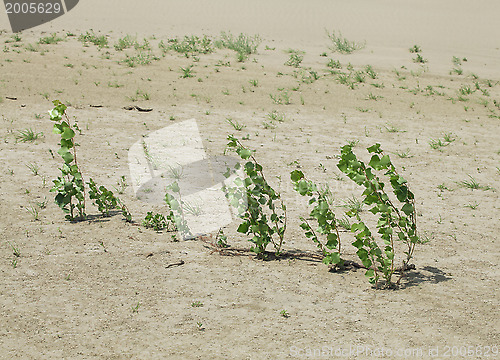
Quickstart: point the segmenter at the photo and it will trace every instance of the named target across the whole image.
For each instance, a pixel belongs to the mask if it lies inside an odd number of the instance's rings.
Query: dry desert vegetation
[[[499,233],[500,147],[500,76],[477,57],[457,52],[435,67],[424,46],[411,42],[388,61],[365,40],[346,37],[337,29],[328,29],[314,47],[288,46],[257,34],[201,33],[174,36],[90,30],[42,32],[37,29],[16,34],[5,31],[0,34],[0,320],[0,358],[143,359],[430,358],[498,358],[499,332]],[[149,202],[137,196],[128,165],[131,145],[157,131],[195,118],[206,153],[211,156],[223,156],[230,133],[255,156],[269,182],[287,206],[287,225],[280,256],[263,259],[251,251],[250,236],[237,232],[241,219],[222,227],[229,247],[217,246],[217,232],[182,240],[171,231],[144,227],[146,213],[170,214],[165,202]],[[415,196],[415,215],[420,239],[403,279],[393,288],[371,285],[361,268],[329,269],[315,243],[306,237],[300,218],[304,216],[315,229],[307,199],[296,192],[289,173],[297,170],[330,192],[327,202],[338,221],[344,259],[358,263],[354,233],[346,229],[356,220],[345,212],[366,217],[375,236],[378,228],[362,190],[338,168],[342,146],[348,144],[366,165],[371,160],[366,148],[379,143]],[[75,132],[81,174],[112,190],[127,206],[134,220],[127,222],[119,212],[103,217],[87,196],[87,219],[68,222],[50,192],[64,162],[58,154],[60,138],[48,113],[56,99],[65,104]],[[194,205],[190,212],[203,211],[203,204]],[[398,267],[404,257],[399,249]]]

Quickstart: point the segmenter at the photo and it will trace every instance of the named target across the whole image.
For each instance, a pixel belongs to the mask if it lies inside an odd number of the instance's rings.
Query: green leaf
[[[298,170],[295,170],[291,172],[291,180],[294,182],[296,182],[304,178],[304,175],[302,171]]]
[[[301,180],[298,182],[298,186],[297,191],[298,191],[300,195],[304,195],[308,193],[309,188],[309,184],[308,183],[306,180]]]
[[[366,149],[371,153],[380,153],[383,151],[379,148],[382,146],[378,143],[375,144],[368,148]]]
[[[238,228],[237,231],[237,232],[242,233],[247,233],[247,232],[249,228],[249,227],[248,223],[241,223]]]
[[[67,164],[71,163],[74,159],[74,157],[72,153],[66,148],[60,148],[57,152],[62,157],[66,164]]]
[[[251,150],[242,148],[239,148],[237,151],[238,155],[243,159],[247,159],[250,158],[251,154],[252,154]]]
[[[177,182],[173,182],[169,187],[172,191],[178,193],[180,192],[180,188]]]
[[[403,206],[401,210],[405,213],[405,214],[409,216],[410,215],[414,212],[414,208],[411,204],[407,203],[404,205]]]
[[[386,168],[391,162],[389,155],[384,155],[380,160],[380,165],[382,168]]]
[[[337,247],[338,243],[338,239],[336,234],[332,233],[330,233],[329,235],[328,233],[326,247],[330,249],[333,249]]]
[[[67,140],[71,139],[75,136],[75,132],[69,127],[65,127],[63,132],[61,136],[62,139]]]

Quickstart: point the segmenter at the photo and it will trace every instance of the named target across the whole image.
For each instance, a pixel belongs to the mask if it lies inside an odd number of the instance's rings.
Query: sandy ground
[[[496,18],[500,10],[498,2],[433,1],[271,2],[256,1],[243,5],[233,1],[154,2],[146,7],[131,1],[88,1],[57,20],[21,34],[20,42],[12,42],[6,16],[1,13],[0,96],[0,358],[11,359],[271,359],[322,358],[368,359],[379,358],[497,358],[500,343],[499,282],[500,98],[500,27]],[[141,201],[134,194],[128,161],[129,147],[152,132],[189,119],[196,119],[207,155],[222,155],[228,134],[234,133],[255,150],[271,183],[280,189],[289,208],[285,251],[312,254],[316,251],[298,226],[298,218],[306,214],[305,200],[298,197],[287,179],[297,165],[312,178],[331,187],[337,206],[362,193],[335,169],[341,145],[356,140],[355,151],[366,160],[365,148],[379,141],[410,184],[417,199],[420,233],[431,241],[415,250],[415,270],[410,272],[399,290],[375,290],[360,271],[333,273],[322,263],[304,255],[266,262],[255,259],[245,238],[235,232],[238,220],[224,228],[230,246],[247,251],[220,255],[204,240],[173,242],[169,233],[157,233],[140,225],[147,211],[165,211],[165,207]],[[59,175],[58,141],[47,114],[53,98],[69,103],[68,114],[79,122],[79,159],[83,173],[112,189],[124,175],[128,185],[120,195],[134,215],[135,224],[125,223],[119,215],[104,219],[90,206],[91,221],[69,223],[53,201],[52,180]],[[196,34],[218,35],[223,30],[263,37],[257,53],[240,63],[229,49],[188,58],[171,51],[162,56],[157,44],[177,36]],[[116,51],[112,46],[126,34],[148,39],[157,57],[151,64],[129,67],[121,61],[136,50]],[[378,75],[350,88],[340,82],[327,65],[330,59],[340,60],[342,71],[361,71],[370,64]],[[329,51],[325,29],[341,31],[349,39],[367,43],[364,49],[347,56]],[[77,36],[92,29],[109,37],[109,49],[82,45]],[[289,48],[306,52],[299,68],[286,66]],[[29,128],[44,134],[32,143],[16,140],[19,132]],[[65,40],[57,44],[37,45],[39,38],[55,32]],[[413,63],[409,47],[420,44],[425,65]],[[455,140],[437,150],[430,147],[431,139],[444,139],[446,134]],[[342,233],[348,258],[355,260],[350,233]],[[291,104],[277,104],[270,98],[286,91]],[[483,188],[474,190],[458,184],[473,177]],[[193,65],[194,78],[181,78],[181,67]],[[462,74],[453,71],[452,56],[462,59]],[[228,117],[246,126],[238,133],[227,123]],[[276,110],[285,120],[270,123],[269,114]],[[145,113],[123,109],[133,105],[154,110]],[[27,210],[33,207],[39,210],[38,220]],[[311,70],[318,74],[318,80],[310,81]],[[471,95],[458,92],[470,88]],[[339,217],[346,210],[338,206]],[[29,168],[37,165],[37,175]]]

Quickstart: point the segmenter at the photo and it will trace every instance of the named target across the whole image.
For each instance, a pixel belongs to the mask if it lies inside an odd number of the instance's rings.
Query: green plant
[[[141,305],[139,301],[135,306],[132,306],[131,311],[132,309],[132,313],[138,313],[140,305]]]
[[[270,94],[270,97],[275,104],[283,104],[287,105],[291,104],[291,100],[288,91],[287,91],[283,89],[278,89],[278,93],[276,95],[272,94]]]
[[[268,118],[273,121],[284,122],[286,117],[287,116],[283,113],[279,113],[278,111],[274,110],[267,114],[267,116]]]
[[[346,209],[347,209],[354,214],[360,213],[363,211],[364,203],[362,202],[354,196],[352,196],[352,197],[343,202],[343,204],[338,206],[345,208]]]
[[[266,250],[268,245],[272,244],[275,250],[275,256],[280,256],[286,229],[286,207],[281,198],[281,195],[272,188],[264,177],[263,168],[257,161],[253,155],[253,151],[245,147],[237,138],[232,135],[228,135],[228,141],[226,150],[232,150],[236,152],[242,160],[247,161],[242,165],[236,164],[235,169],[242,168],[246,176],[244,179],[238,178],[234,181],[236,187],[226,188],[226,195],[232,206],[238,209],[238,213],[242,221],[237,230],[238,232],[253,236],[250,240],[254,245],[251,250],[256,253],[259,258],[266,259],[267,255]]]
[[[131,222],[132,218],[130,213],[125,205],[121,201],[121,200],[114,196],[113,192],[108,189],[102,185],[98,187],[94,181],[94,180],[90,178],[87,184],[89,187],[89,195],[90,199],[94,200],[94,204],[98,206],[98,210],[105,216],[110,216],[109,211],[113,209],[119,208],[126,220],[126,221]]]
[[[117,183],[117,185],[120,187],[118,188],[115,187],[115,189],[119,194],[123,194],[128,186],[129,186],[126,181],[126,177],[123,175],[122,175]]]
[[[194,75],[192,71],[193,65],[189,65],[185,67],[180,67],[181,73],[181,78],[189,78],[194,77]]]
[[[230,33],[221,32],[219,39],[215,41],[215,46],[221,48],[225,48],[233,50],[237,52],[237,57],[238,61],[243,61],[250,55],[257,52],[257,49],[261,42],[261,38],[257,35],[252,37],[242,33],[237,37],[234,36]]]
[[[56,44],[61,41],[63,41],[63,39],[59,37],[58,37],[56,33],[54,33],[49,36],[40,38],[38,42],[40,44]]]
[[[302,196],[309,196],[309,204],[314,206],[308,217],[315,219],[317,223],[317,229],[315,230],[305,217],[299,217],[302,222],[300,226],[305,232],[305,236],[313,241],[317,246],[323,255],[323,263],[337,267],[342,267],[344,261],[341,257],[341,245],[339,232],[335,215],[330,206],[330,201],[331,195],[328,189],[319,189],[315,183],[305,177],[302,171],[298,170],[291,171],[291,179],[294,185],[294,189]],[[318,233],[325,237],[324,241],[321,240]]]
[[[38,52],[39,50],[37,46],[32,44],[28,44],[25,46],[26,50],[27,50],[31,52]]]
[[[469,178],[468,180],[463,180],[456,183],[461,187],[468,188],[474,190],[478,189],[487,190],[491,190],[493,189],[489,186],[481,185],[470,175],[469,176],[468,174]]]
[[[201,206],[187,202],[184,202],[182,203],[184,211],[188,214],[195,216],[198,216],[202,214],[203,212],[201,208]]]
[[[217,233],[215,239],[215,245],[220,248],[225,248],[229,247],[229,244],[227,242],[227,237],[224,233],[223,229],[221,228],[220,228]]]
[[[50,191],[56,192],[55,201],[58,206],[67,214],[66,219],[73,221],[77,219],[75,211],[78,211],[78,219],[82,220],[86,218],[85,192],[86,193],[85,183],[77,161],[76,145],[74,138],[76,134],[74,130],[79,130],[77,124],[72,125],[69,117],[66,112],[67,107],[58,100],[53,100],[54,108],[49,112],[50,120],[55,122],[53,131],[61,136],[58,153],[62,158],[64,162],[60,170],[62,175],[53,181],[54,185]],[[125,205],[110,191],[103,186],[98,187],[91,178],[87,184],[90,188],[89,195],[103,215],[109,216],[109,210],[119,208],[127,221],[131,222],[132,218],[130,213]]]
[[[115,50],[118,51],[122,51],[125,49],[132,47],[137,42],[135,37],[133,37],[130,35],[126,35],[125,37],[121,38],[119,38],[117,43],[114,46]]]
[[[41,209],[45,209],[47,204],[47,201],[45,197],[43,201],[36,201],[35,204]]]
[[[157,61],[161,58],[159,58],[152,53],[152,51],[139,51],[136,55],[132,56],[126,54],[126,58],[124,60],[120,61],[120,63],[124,63],[128,66],[131,67],[135,67],[138,65],[148,65],[153,61]]]
[[[99,47],[99,49],[103,48],[108,46],[108,40],[106,36],[104,35],[99,36],[94,33],[94,31],[88,32],[88,30],[85,34],[81,34],[78,39],[81,42],[85,44],[90,43],[94,44],[94,45]]]
[[[473,210],[476,210],[478,208],[479,204],[478,202],[473,202],[475,203],[470,203],[464,206],[468,208],[469,208]]]
[[[250,85],[254,87],[258,87],[258,80],[256,79],[252,79],[250,80],[249,81]]]
[[[377,74],[373,69],[371,65],[366,65],[365,68],[365,72],[371,79],[375,79],[377,78]]]
[[[397,152],[395,153],[398,157],[403,158],[410,158],[414,156],[412,155],[411,154],[411,150],[409,149],[405,150],[407,151],[401,152]]]
[[[289,66],[290,66],[298,68],[303,60],[303,57],[298,50],[294,50],[290,52],[290,54],[289,59],[283,64]]]
[[[31,172],[32,172],[34,176],[37,176],[38,174],[39,169],[39,165],[35,163],[28,163],[30,164],[26,164],[26,165]]]
[[[418,53],[422,51],[421,47],[419,45],[415,45],[409,49],[409,52],[412,53]]]
[[[337,222],[338,226],[339,226],[345,229],[350,231],[351,229],[351,224],[349,219],[350,218],[345,215],[341,218],[337,218]]]
[[[8,242],[12,250],[14,257],[12,260],[11,264],[13,268],[17,268],[18,258],[22,257],[21,256],[20,248],[14,245],[10,242]]]
[[[417,55],[414,59],[413,57],[413,62],[418,63],[425,64],[427,61],[427,59],[425,59],[420,55],[422,54],[417,54]]]
[[[241,125],[238,121],[234,120],[230,119],[232,118],[227,118],[226,120],[236,131],[240,131],[244,129],[246,126],[242,124]]]
[[[290,315],[287,310],[284,309],[280,311],[280,315],[285,318],[289,318],[290,316]]]
[[[329,59],[328,64],[327,62],[327,67],[331,68],[332,69],[342,69],[342,65],[341,65],[339,60]]]
[[[369,100],[373,100],[377,101],[380,98],[382,98],[382,96],[378,96],[371,93],[369,94],[368,95],[366,99]]]
[[[78,211],[80,220],[86,218],[85,209],[85,187],[83,177],[77,162],[76,149],[74,139],[75,133],[69,117],[67,116],[66,111],[67,107],[58,100],[54,100],[53,103],[55,107],[49,112],[50,116],[50,120],[55,122],[53,132],[61,135],[60,148],[57,153],[62,157],[64,162],[61,168],[61,175],[54,181],[54,187],[49,191],[57,193],[55,201],[62,210],[67,213],[66,218],[72,221],[76,219],[74,211]]]
[[[327,35],[331,42],[330,50],[335,52],[339,52],[345,54],[350,54],[355,51],[360,50],[364,48],[366,44],[364,43],[360,44],[353,41],[350,41],[343,37],[340,31],[338,35],[333,30],[331,34],[326,30]]]
[[[143,221],[143,226],[147,228],[152,228],[156,231],[160,231],[166,228],[168,228],[167,220],[166,219],[163,215],[159,213],[153,214],[153,212],[148,212],[144,220]]]
[[[192,234],[187,223],[185,219],[184,213],[182,205],[183,204],[181,191],[177,181],[175,181],[169,185],[166,190],[165,201],[169,208],[169,213],[166,218],[169,222],[172,227],[172,230],[176,229],[180,232],[182,237],[184,238]],[[177,195],[178,199],[173,195],[168,191],[170,191]]]
[[[39,137],[43,136],[43,132],[36,132],[34,131],[30,128],[24,130],[18,131],[18,133],[16,137],[16,140],[23,142],[32,142],[36,141]]]
[[[32,205],[31,205],[25,209],[33,216],[33,219],[34,221],[38,221],[39,219],[39,212],[38,208]]]
[[[191,307],[202,307],[205,305],[200,301],[195,301],[191,303]]]
[[[436,139],[430,139],[429,144],[432,149],[439,150],[441,151],[441,147],[443,147],[447,146],[452,142],[456,140],[456,136],[454,134],[450,133],[445,133],[442,141],[440,138]]]
[[[175,38],[168,40],[168,46],[162,41],[160,42],[159,47],[164,54],[170,50],[180,53],[184,54],[187,56],[197,54],[205,54],[212,53],[214,50],[213,40],[205,35],[203,37],[193,36],[186,36],[182,39]]]
[[[397,283],[399,283],[413,256],[416,245],[423,242],[417,234],[417,220],[414,195],[410,190],[405,179],[398,174],[388,155],[384,154],[379,144],[375,144],[367,149],[372,156],[368,165],[359,160],[352,151],[352,146],[348,145],[343,146],[341,152],[341,158],[338,164],[338,168],[357,184],[365,188],[363,203],[371,207],[370,212],[378,217],[377,228],[384,245],[380,247],[371,231],[362,219],[359,212],[351,211],[347,212],[348,216],[357,221],[351,226],[351,230],[355,235],[356,240],[353,244],[357,249],[357,255],[367,269],[366,274],[377,288],[381,274],[384,278],[386,287],[392,287],[392,277],[396,269],[396,241],[401,242],[406,249],[401,271],[401,275]],[[384,188],[386,184],[376,175],[376,171],[384,171],[384,175],[388,177],[394,195],[401,207],[392,199]]]

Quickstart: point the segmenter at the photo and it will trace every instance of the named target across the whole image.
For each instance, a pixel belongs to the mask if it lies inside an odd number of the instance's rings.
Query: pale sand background
[[[295,356],[293,349],[347,348],[361,346],[394,350],[421,349],[424,359],[429,359],[429,349],[439,348],[439,360],[445,358],[445,346],[474,346],[473,358],[481,358],[475,347],[500,345],[499,296],[499,271],[500,109],[500,77],[500,3],[496,1],[249,1],[150,1],[148,7],[129,1],[83,1],[66,16],[22,34],[22,45],[32,44],[51,32],[81,34],[92,28],[110,36],[110,48],[83,47],[74,36],[56,45],[42,45],[37,53],[13,47],[9,32],[0,35],[0,71],[0,359],[265,359],[338,358]],[[74,224],[65,222],[49,191],[51,180],[59,175],[60,158],[50,156],[49,149],[56,153],[58,139],[46,114],[55,98],[71,103],[68,112],[77,118],[84,134],[78,136],[80,161],[84,174],[111,188],[123,174],[130,181],[127,160],[128,148],[145,134],[186,119],[197,118],[208,154],[221,155],[227,134],[235,131],[225,121],[229,116],[247,126],[238,136],[251,135],[246,145],[255,148],[269,178],[277,186],[275,175],[281,175],[290,218],[285,250],[316,251],[298,228],[297,218],[307,212],[287,181],[297,159],[305,172],[319,182],[328,182],[335,195],[335,206],[351,196],[360,197],[361,192],[337,174],[335,157],[346,140],[358,140],[355,150],[364,157],[364,148],[380,141],[411,186],[417,198],[420,232],[431,240],[416,251],[415,267],[398,291],[382,291],[371,288],[362,272],[330,273],[322,263],[301,259],[261,262],[250,256],[220,256],[200,241],[170,242],[170,236],[125,223],[118,217]],[[241,65],[230,50],[200,56],[199,63],[172,52],[149,65],[130,68],[117,62],[126,56],[111,46],[127,33],[149,38],[158,56],[157,43],[177,35],[204,34],[217,35],[221,30],[260,35],[264,39],[257,54]],[[349,62],[361,71],[369,63],[379,75],[352,90],[336,81],[325,66],[329,58],[340,59],[344,70]],[[367,48],[346,57],[328,51],[325,29],[341,31],[349,40],[366,41]],[[310,85],[293,76],[294,69],[285,65],[287,48],[306,50],[303,67],[316,71],[321,77]],[[138,201],[130,185],[122,196],[138,224],[152,205]],[[18,131],[28,128],[45,133],[36,143],[15,142]],[[235,232],[236,223],[225,229],[231,246],[248,249],[249,243]],[[280,88],[289,89],[291,105],[277,105],[268,97]],[[469,176],[497,191],[460,188],[457,183]],[[448,132],[457,139],[440,151],[429,148],[430,139],[442,138]],[[412,62],[408,47],[421,45],[427,71]],[[262,126],[273,109],[287,117],[272,130]],[[462,66],[465,75],[450,75],[452,55],[468,59]],[[462,85],[475,88],[473,72],[481,89],[458,102],[458,90]],[[47,199],[37,222],[26,210],[29,205]],[[194,65],[195,78],[180,79],[179,67]],[[151,113],[129,112],[122,107],[133,104],[154,109]],[[350,234],[343,234],[347,258],[354,259]],[[150,94],[151,100],[130,100],[139,89]],[[339,358],[370,359],[375,358],[366,353]],[[35,163],[41,167],[35,177],[26,166]],[[8,29],[5,13],[0,14],[0,28]],[[21,257],[14,257],[10,243],[20,249]],[[446,95],[428,94],[427,85]],[[279,315],[284,308],[291,314],[287,319]],[[402,159],[395,154],[408,151],[410,156]],[[258,80],[259,86],[251,88],[250,79]],[[166,267],[183,259],[183,266]],[[203,307],[190,306],[199,300]],[[377,100],[366,100],[371,93]]]

